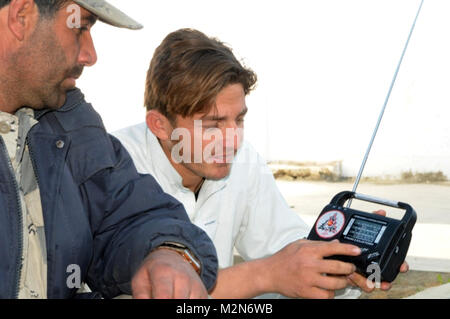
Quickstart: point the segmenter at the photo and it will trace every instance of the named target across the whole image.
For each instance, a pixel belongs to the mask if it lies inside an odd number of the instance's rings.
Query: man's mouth
[[[229,164],[233,162],[235,155],[236,154],[233,153],[229,154],[215,155],[210,157],[210,162],[220,164],[228,163]]]
[[[72,69],[66,79],[68,83],[69,86],[74,87],[76,86],[76,81],[81,75],[83,71],[83,67],[74,67],[76,68]]]
[[[66,81],[67,87],[68,85],[71,89],[72,88],[76,87],[76,82],[77,80],[80,76],[80,74],[76,75],[72,75],[66,78],[65,83]]]
[[[68,85],[71,89],[72,88],[76,87],[76,82],[77,78],[71,77],[70,77],[66,79],[67,87]]]

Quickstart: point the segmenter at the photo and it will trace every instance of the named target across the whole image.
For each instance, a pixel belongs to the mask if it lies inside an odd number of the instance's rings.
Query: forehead
[[[215,115],[223,116],[228,115],[236,115],[240,113],[246,109],[245,96],[244,90],[241,84],[231,84],[221,90],[217,96],[213,105],[207,113],[200,114],[201,117],[207,117]]]
[[[66,19],[67,25],[79,21],[83,23],[89,22],[87,23],[93,24],[98,20],[97,16],[74,2],[70,1],[59,10],[58,14],[61,19]]]
[[[175,124],[180,127],[189,127],[195,120],[210,121],[216,121],[233,120],[240,116],[244,116],[248,110],[245,101],[245,93],[242,84],[231,84],[220,91],[212,105],[204,112],[200,112],[184,117],[180,114],[176,114],[173,119]]]

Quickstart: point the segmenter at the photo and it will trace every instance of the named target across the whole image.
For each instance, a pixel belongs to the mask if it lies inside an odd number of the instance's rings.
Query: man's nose
[[[86,32],[86,33],[82,42],[78,59],[79,64],[83,65],[84,66],[93,66],[97,61],[97,55],[91,34],[90,32]]]

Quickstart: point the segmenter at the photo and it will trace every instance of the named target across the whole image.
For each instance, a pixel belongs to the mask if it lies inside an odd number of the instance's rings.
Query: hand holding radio
[[[325,259],[327,257],[336,255],[357,256],[362,252],[359,247],[349,244],[342,244],[337,241],[325,242],[302,240],[298,240],[288,245],[273,256],[267,258],[265,268],[267,271],[263,277],[262,282],[276,292],[292,298],[312,298],[319,299],[333,298],[335,290],[343,289],[348,286],[348,281],[347,276],[355,272],[356,268],[353,264],[337,260]]]
[[[369,293],[373,292],[375,288],[372,284],[370,287],[367,283],[367,278],[356,272],[348,276],[349,282],[349,284],[353,286],[358,287],[364,291],[364,292]],[[392,285],[388,282],[381,282],[380,285],[380,289],[384,291],[391,289]],[[409,266],[405,261],[400,267],[400,273],[404,273],[408,272],[409,268]],[[386,217],[386,211],[382,210],[379,210],[372,213]]]

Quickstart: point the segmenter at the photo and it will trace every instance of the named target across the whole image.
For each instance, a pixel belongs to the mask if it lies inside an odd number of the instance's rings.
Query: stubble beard
[[[194,174],[207,180],[217,181],[225,178],[230,174],[232,163],[217,164],[213,164],[203,163],[199,164],[191,163],[182,163],[183,166]]]
[[[193,155],[191,156],[191,160],[187,162],[183,161],[179,162],[175,161],[172,155],[172,150],[177,141],[171,141],[164,145],[159,139],[159,142],[163,151],[168,158],[173,167],[183,167],[183,170],[188,171],[192,174],[207,180],[217,181],[227,177],[231,171],[232,163],[216,164],[218,163],[207,163],[203,162],[199,163],[195,163]],[[218,169],[226,171],[218,175]]]
[[[22,101],[22,106],[27,106],[36,109],[41,109],[45,108],[56,109],[60,108],[65,103],[66,97],[66,92],[71,88],[65,88],[63,84],[69,73],[73,74],[74,70],[66,71],[69,70],[66,56],[55,35],[46,22],[40,22],[29,41],[17,54],[14,58],[16,67],[15,71],[20,84],[19,90]]]

